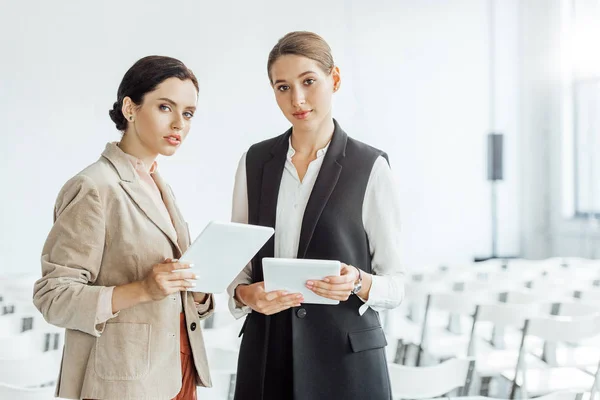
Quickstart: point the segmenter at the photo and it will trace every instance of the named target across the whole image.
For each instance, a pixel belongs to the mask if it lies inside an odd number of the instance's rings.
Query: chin
[[[175,154],[177,152],[178,148],[170,147],[166,147],[168,148],[163,148],[158,152],[163,156],[171,156]]]

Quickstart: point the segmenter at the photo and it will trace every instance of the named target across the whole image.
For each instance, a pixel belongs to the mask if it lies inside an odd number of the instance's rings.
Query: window
[[[600,53],[597,46],[600,40],[600,0],[564,0],[567,21],[565,48],[566,64],[569,92],[566,103],[570,107],[566,134],[570,136],[571,144],[565,148],[566,169],[570,172],[566,179],[572,183],[568,186],[570,194],[568,214],[578,217],[600,219]]]
[[[600,78],[576,81],[573,90],[574,109],[573,113],[575,148],[575,216],[600,218]]]

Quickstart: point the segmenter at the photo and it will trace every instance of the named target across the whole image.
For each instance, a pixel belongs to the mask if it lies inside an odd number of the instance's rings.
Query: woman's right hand
[[[174,293],[187,290],[195,285],[195,283],[188,281],[197,279],[196,275],[190,271],[186,271],[191,265],[180,263],[175,260],[168,259],[163,263],[154,265],[151,271],[142,282],[142,286],[148,298],[154,301],[162,300],[167,296]]]
[[[267,315],[271,315],[293,307],[300,306],[304,300],[302,294],[298,293],[294,293],[290,294],[284,291],[279,291],[265,292],[264,286],[264,282],[259,282],[249,285],[241,285],[237,286],[235,293],[238,299],[244,304],[248,306],[254,311]]]

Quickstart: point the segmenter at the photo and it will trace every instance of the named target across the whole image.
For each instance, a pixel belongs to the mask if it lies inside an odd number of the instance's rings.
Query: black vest
[[[354,295],[337,306],[305,304],[269,317],[254,311],[248,315],[243,328],[243,338],[239,356],[236,395],[237,400],[258,400],[263,398],[266,371],[272,372],[265,363],[274,356],[271,342],[272,324],[289,329],[287,341],[291,347],[289,359],[293,382],[293,399],[298,400],[365,399],[380,400],[392,398],[384,349],[387,344],[380,322],[378,313],[369,308],[362,317],[358,311],[363,302]],[[388,157],[385,153],[348,137],[334,119],[335,130],[304,214],[297,258],[338,260],[358,267],[364,271],[371,273],[371,259],[368,240],[362,221],[363,200],[373,165],[379,156]],[[282,135],[251,146],[246,156],[249,224],[275,227],[278,194],[289,145],[291,129]],[[274,257],[274,236],[253,259],[253,281],[263,281],[262,257]]]

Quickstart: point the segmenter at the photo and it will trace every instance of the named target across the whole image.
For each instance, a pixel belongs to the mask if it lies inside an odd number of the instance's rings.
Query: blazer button
[[[192,322],[190,326],[191,331],[195,331],[196,327],[197,326],[195,322]]]
[[[298,318],[302,319],[306,317],[307,313],[306,309],[302,308],[299,308],[296,313]]]

